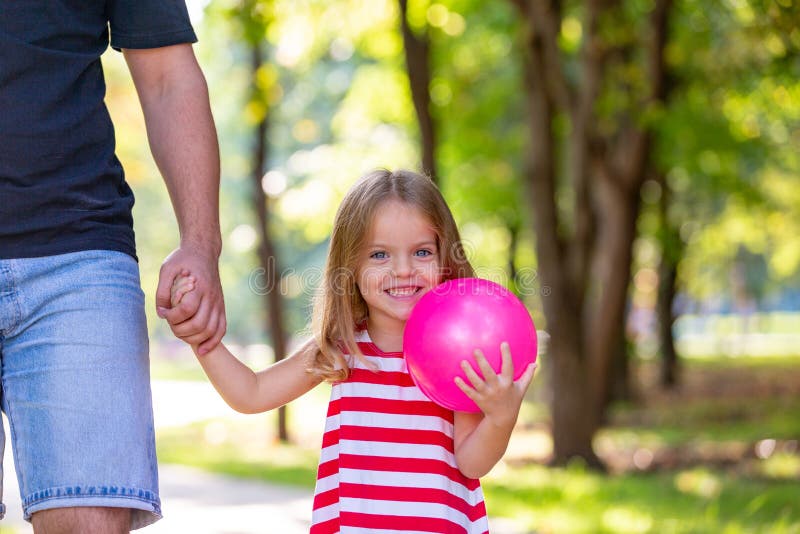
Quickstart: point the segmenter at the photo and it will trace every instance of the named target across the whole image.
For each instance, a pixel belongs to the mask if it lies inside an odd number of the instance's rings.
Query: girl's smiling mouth
[[[403,286],[401,287],[394,287],[386,289],[385,291],[389,296],[397,298],[405,298],[413,296],[417,294],[422,288],[419,286]]]

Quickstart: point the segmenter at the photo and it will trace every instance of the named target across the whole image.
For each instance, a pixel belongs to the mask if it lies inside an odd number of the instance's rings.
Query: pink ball
[[[519,378],[529,364],[537,360],[537,337],[534,325],[529,313],[521,301],[509,290],[488,280],[477,278],[464,278],[444,282],[424,295],[415,306],[405,326],[403,347],[409,373],[420,390],[433,401],[446,408],[458,411],[473,412],[480,411],[476,404],[463,393],[454,382],[454,377],[460,376],[468,385],[472,385],[460,367],[460,362],[467,359],[478,374],[482,376],[473,355],[475,349],[481,349],[493,369],[499,374],[502,362],[500,344],[504,341],[509,342],[514,368],[514,379]]]

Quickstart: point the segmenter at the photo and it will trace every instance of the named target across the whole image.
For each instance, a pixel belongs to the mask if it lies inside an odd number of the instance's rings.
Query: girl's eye
[[[417,251],[416,250],[415,255],[419,257],[426,257],[431,255],[434,253],[430,250],[426,249],[421,249]]]
[[[375,259],[386,259],[387,257],[387,253],[383,251],[377,251],[370,254],[370,258]]]

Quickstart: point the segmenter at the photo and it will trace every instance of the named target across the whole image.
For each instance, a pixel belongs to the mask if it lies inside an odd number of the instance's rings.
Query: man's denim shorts
[[[123,252],[93,250],[38,258],[0,260],[0,358],[2,362],[2,409],[7,417],[25,518],[36,512],[53,508],[91,506],[132,508],[132,528],[139,528],[157,520],[161,517],[155,447],[144,300],[136,260]],[[0,462],[6,438],[0,427]],[[2,469],[0,465],[0,496],[2,492]]]

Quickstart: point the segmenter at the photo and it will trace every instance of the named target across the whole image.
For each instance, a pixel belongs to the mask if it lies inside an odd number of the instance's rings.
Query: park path
[[[312,497],[311,490],[270,484],[214,474],[183,466],[159,464],[160,490],[164,518],[156,523],[138,531],[144,534],[303,534],[308,532]],[[247,417],[232,412],[207,382],[153,381],[153,397],[156,429],[184,425],[195,421],[218,417]],[[0,534],[32,534],[31,526],[23,520],[18,487],[8,443],[3,460],[4,474],[3,500],[7,510],[5,518],[0,523]],[[519,534],[523,532],[511,522],[496,519],[491,522],[492,534]]]

